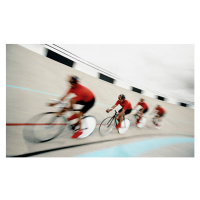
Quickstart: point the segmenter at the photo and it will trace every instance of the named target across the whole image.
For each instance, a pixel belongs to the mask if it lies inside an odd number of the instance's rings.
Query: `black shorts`
[[[128,109],[125,111],[125,115],[129,114],[130,112],[131,114],[132,109]],[[121,108],[118,112],[120,113],[121,112],[123,108]]]
[[[88,102],[82,101],[78,101],[74,104],[77,104],[84,105],[80,111],[84,113],[85,113],[91,108],[92,108],[95,102],[95,98],[92,99],[92,100]]]
[[[164,113],[158,113],[156,114],[160,117],[162,117],[166,114]]]
[[[144,109],[143,113],[145,113],[149,110],[148,109],[149,108]],[[143,109],[141,108],[139,111],[141,111]]]

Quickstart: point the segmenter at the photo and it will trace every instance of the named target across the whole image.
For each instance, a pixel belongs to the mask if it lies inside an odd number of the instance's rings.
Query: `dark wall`
[[[132,91],[142,94],[142,90],[134,87],[132,87]]]
[[[111,78],[107,76],[100,73],[99,74],[99,79],[103,80],[110,83],[114,83],[114,79]]]
[[[75,63],[73,61],[69,59],[54,52],[48,49],[46,57],[50,58],[56,61],[66,65],[70,67],[73,67],[73,63]]]
[[[165,101],[165,98],[161,96],[157,96],[157,99],[160,100]]]
[[[187,107],[187,104],[185,103],[180,102],[180,105],[184,107]]]

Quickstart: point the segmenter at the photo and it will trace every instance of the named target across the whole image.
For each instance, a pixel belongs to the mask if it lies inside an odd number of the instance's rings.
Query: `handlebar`
[[[114,111],[116,115],[118,112],[116,109],[114,109],[110,111]],[[106,111],[110,109],[108,107],[108,109]]]
[[[49,99],[56,102],[54,103],[58,103],[53,107],[62,108],[63,108],[67,107],[68,103],[61,101],[57,99]],[[80,111],[83,109],[71,109],[68,111]]]
[[[58,103],[53,107],[63,108],[67,106],[67,103],[59,100],[57,99],[49,99],[55,102],[56,103]]]

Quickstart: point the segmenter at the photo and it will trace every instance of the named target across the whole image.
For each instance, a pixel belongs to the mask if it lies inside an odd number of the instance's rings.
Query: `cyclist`
[[[148,105],[145,103],[143,98],[141,98],[139,102],[137,104],[133,109],[134,109],[139,105],[143,107],[139,110],[139,111],[137,115],[138,117],[136,124],[137,126],[139,124],[141,119],[143,116],[143,114],[147,112],[148,110]]]
[[[70,106],[68,107],[63,108],[58,114],[58,116],[62,115],[65,112],[71,109],[73,109],[74,105],[74,104],[78,104],[83,105],[83,106],[80,112],[74,114],[68,118],[68,121],[70,121],[74,119],[78,119],[78,123],[77,124],[79,127],[78,131],[76,131],[72,137],[72,138],[76,138],[80,136],[83,132],[83,131],[81,128],[81,119],[83,115],[84,114],[90,109],[92,108],[95,102],[95,96],[91,90],[84,86],[79,83],[79,78],[76,76],[70,76],[69,80],[67,81],[69,82],[71,87],[66,93],[60,100],[61,101],[62,101],[71,93],[75,94],[76,96],[70,99]],[[58,103],[52,103],[48,105],[51,106],[53,106],[57,104]]]
[[[162,118],[166,113],[166,111],[159,105],[157,105],[151,113],[151,114],[154,113],[156,114],[154,118],[153,119],[153,123],[155,124],[156,128],[160,128],[161,124]]]
[[[110,108],[105,111],[109,113],[112,110],[117,106],[120,104],[122,107],[118,112],[118,114],[116,118],[118,121],[119,122],[116,127],[118,130],[121,126],[121,123],[123,119],[123,116],[128,114],[131,113],[132,109],[132,107],[131,103],[127,100],[126,99],[124,94],[120,94],[118,97],[118,101]]]

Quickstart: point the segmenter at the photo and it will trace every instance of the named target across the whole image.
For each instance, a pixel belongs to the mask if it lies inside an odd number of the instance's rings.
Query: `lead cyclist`
[[[69,107],[66,107],[57,114],[57,116],[60,116],[65,112],[74,108],[74,105],[77,104],[83,105],[82,109],[77,113],[74,114],[67,119],[69,121],[73,120],[74,119],[78,119],[78,124],[79,128],[74,134],[72,137],[72,138],[76,138],[80,136],[83,132],[83,131],[81,128],[81,120],[83,115],[94,106],[95,100],[95,96],[93,92],[91,90],[84,86],[79,83],[79,78],[76,76],[70,76],[66,81],[70,84],[70,88],[60,100],[61,101],[62,101],[71,93],[75,94],[76,96],[70,99],[70,103]],[[57,101],[56,103],[51,103],[47,105],[52,106],[53,106],[59,103]]]

